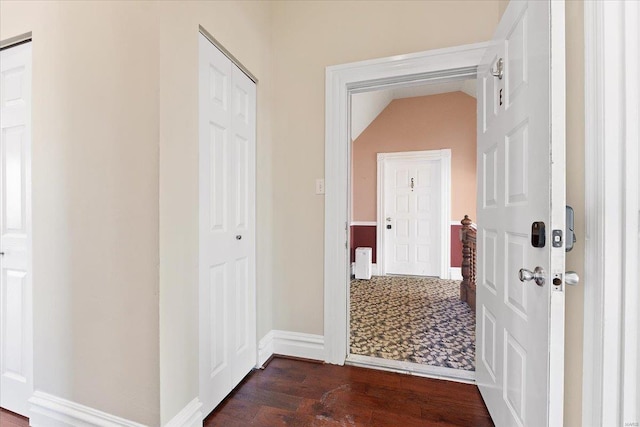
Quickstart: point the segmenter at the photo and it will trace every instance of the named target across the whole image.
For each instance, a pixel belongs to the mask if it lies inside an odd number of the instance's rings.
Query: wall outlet
[[[325,194],[325,183],[324,179],[323,179],[319,178],[321,179],[316,179],[315,186],[315,192],[317,195],[321,195]]]

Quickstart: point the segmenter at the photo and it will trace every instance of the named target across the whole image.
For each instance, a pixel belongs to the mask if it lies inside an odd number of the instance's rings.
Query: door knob
[[[386,221],[389,222],[391,221],[391,217],[386,217]]]
[[[575,286],[579,284],[579,275],[574,271],[569,271],[565,272],[565,283],[568,285]]]
[[[243,239],[242,238],[242,236],[240,235],[236,235],[236,239],[239,240]]]
[[[539,286],[543,286],[545,283],[545,272],[541,267],[537,266],[532,273],[530,270],[528,270],[523,268],[519,270],[519,280],[523,282],[533,280]]]

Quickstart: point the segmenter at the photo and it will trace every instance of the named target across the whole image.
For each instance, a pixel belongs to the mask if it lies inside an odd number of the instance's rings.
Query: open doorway
[[[476,209],[476,83],[474,78],[458,79],[452,81],[391,87],[351,95],[350,208],[349,238],[352,278],[349,284],[349,329],[348,362],[473,381],[475,366],[475,307],[462,283],[463,246],[461,236],[468,236],[461,221],[466,217],[468,230]],[[476,260],[467,253],[467,267]],[[467,277],[472,269],[466,267]]]

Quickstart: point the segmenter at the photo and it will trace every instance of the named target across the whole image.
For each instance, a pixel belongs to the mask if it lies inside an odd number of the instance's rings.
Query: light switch
[[[324,179],[320,178],[318,179],[316,179],[315,187],[315,191],[317,195],[321,195],[325,194],[325,184]]]

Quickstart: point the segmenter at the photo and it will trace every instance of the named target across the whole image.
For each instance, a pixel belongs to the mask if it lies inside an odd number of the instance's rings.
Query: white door
[[[199,202],[200,360],[200,398],[206,415],[251,371],[256,362],[255,218],[256,85],[236,66],[201,34],[199,50]]]
[[[384,165],[384,195],[385,273],[390,274],[433,276],[441,276],[441,233],[441,209],[440,160],[399,160],[387,159]]]
[[[31,42],[0,51],[0,129],[1,133],[0,160],[0,254],[0,360],[0,407],[27,416],[27,400],[33,392],[32,367],[32,291],[31,246]]]
[[[561,426],[563,421],[564,343],[564,236],[556,238],[565,229],[565,172],[564,1],[511,1],[497,29],[493,45],[487,51],[478,69],[478,252],[476,380],[496,426]],[[546,240],[543,247],[532,243],[532,226],[533,222],[544,222]],[[543,270],[544,283],[533,280],[520,280],[520,268],[532,271],[538,267]],[[495,77],[491,72],[496,70],[501,58],[504,66],[503,78]]]

